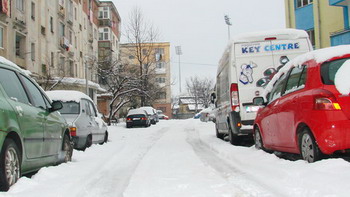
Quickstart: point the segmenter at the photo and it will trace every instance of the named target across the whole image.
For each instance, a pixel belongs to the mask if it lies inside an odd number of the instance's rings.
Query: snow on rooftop
[[[300,55],[293,59],[289,62],[283,67],[281,69],[272,79],[266,87],[262,95],[264,98],[271,91],[276,80],[280,78],[280,76],[288,72],[292,66],[300,66],[304,63],[310,60],[314,59],[317,63],[321,63],[335,57],[340,57],[350,53],[350,45],[339,45],[341,46],[337,46],[320,49],[312,51],[309,52],[302,55]],[[344,77],[348,79],[348,76]],[[343,80],[342,78],[341,81]]]
[[[263,31],[253,32],[249,32],[240,34],[232,38],[233,42],[248,42],[261,41],[268,37],[275,37],[278,39],[291,39],[308,38],[308,34],[303,30],[291,29],[277,29],[273,30]]]
[[[29,76],[31,73],[30,71],[26,70],[21,68],[13,62],[1,56],[0,57],[0,63],[1,63],[11,66],[16,69],[23,72],[24,73]]]
[[[75,84],[84,85],[86,84],[86,80],[85,79],[75,78],[65,77],[62,79],[58,77],[54,77],[53,80],[55,81],[59,81],[60,79],[62,83],[71,84]],[[93,82],[88,80],[88,86],[93,87],[99,90],[99,91],[106,92],[106,90],[102,88],[101,87],[99,84]]]
[[[79,91],[69,90],[54,90],[52,91],[47,91],[46,93],[52,101],[53,100],[59,100],[63,102],[67,102],[72,101],[79,103],[82,98],[87,99],[93,102],[91,98],[85,94]]]

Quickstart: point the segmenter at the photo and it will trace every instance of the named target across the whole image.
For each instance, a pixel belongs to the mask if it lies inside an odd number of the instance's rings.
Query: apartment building
[[[350,44],[349,21],[349,12],[348,8],[349,4],[349,0],[285,0],[286,20],[286,27],[291,28],[302,29],[308,32],[311,41],[315,49],[338,45],[343,44]]]
[[[0,19],[0,55],[14,62],[21,67],[32,72],[32,76],[45,88],[52,86],[55,82],[61,82],[53,89],[73,89],[85,92],[96,101],[96,94],[102,90],[98,83],[97,70],[98,62],[99,24],[98,14],[102,3],[97,0],[29,0],[1,0]],[[120,25],[120,18],[116,22],[116,27]],[[119,37],[114,32],[114,37]],[[116,9],[113,12],[118,13]]]
[[[149,67],[154,77],[152,78],[156,84],[158,84],[159,89],[156,94],[156,100],[152,104],[153,107],[158,110],[162,110],[164,114],[171,118],[172,117],[171,102],[171,78],[170,55],[170,42],[157,42],[155,43],[142,43],[140,50],[143,55],[147,56],[147,61],[144,62],[144,67]],[[138,64],[137,59],[135,56],[135,52],[136,48],[135,44],[126,43],[120,45],[120,54],[122,62],[128,62],[128,64],[135,65],[135,68]]]

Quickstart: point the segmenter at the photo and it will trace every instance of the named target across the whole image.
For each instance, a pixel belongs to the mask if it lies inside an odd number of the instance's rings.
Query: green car
[[[62,108],[62,103],[58,101],[53,102],[49,99],[41,88],[21,69],[13,63],[0,56],[0,158],[0,190],[6,191],[24,174],[35,171],[45,166],[54,165],[71,160],[73,148],[69,131],[68,126],[65,120],[57,111]]]

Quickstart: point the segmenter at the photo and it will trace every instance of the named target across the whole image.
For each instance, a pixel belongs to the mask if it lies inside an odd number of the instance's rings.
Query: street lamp
[[[225,22],[228,26],[228,38],[230,41],[230,26],[232,26],[232,24],[230,20],[230,17],[227,15],[224,16]]]
[[[181,95],[181,74],[180,59],[181,54],[182,56],[182,51],[181,46],[175,46],[176,52],[177,56],[178,54],[179,60],[179,89]]]

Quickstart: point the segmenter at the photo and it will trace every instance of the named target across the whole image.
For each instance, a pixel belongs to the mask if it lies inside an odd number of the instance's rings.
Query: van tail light
[[[341,108],[339,104],[336,100],[336,99],[333,94],[329,92],[329,94],[327,95],[321,95],[315,96],[314,101],[314,106],[315,110],[328,110],[332,111],[337,110],[341,110]]]
[[[71,127],[69,128],[71,136],[76,136],[76,129],[77,131],[76,127]]]
[[[235,111],[238,106],[239,108],[239,101],[238,88],[238,84],[236,83],[232,83],[230,87],[231,104],[232,111]]]

